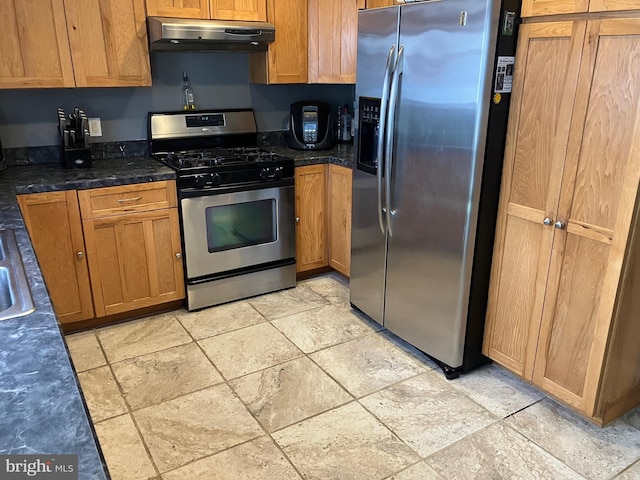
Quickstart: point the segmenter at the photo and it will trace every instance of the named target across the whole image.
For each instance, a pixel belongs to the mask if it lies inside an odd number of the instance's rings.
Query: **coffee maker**
[[[289,131],[287,137],[289,147],[294,149],[309,150],[327,149],[332,148],[335,144],[333,121],[330,105],[324,102],[311,100],[292,103],[290,107],[290,122]]]

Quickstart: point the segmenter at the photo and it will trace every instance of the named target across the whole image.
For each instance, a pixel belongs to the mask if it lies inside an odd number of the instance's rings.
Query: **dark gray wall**
[[[180,109],[180,92],[183,68],[187,70],[191,84],[195,91],[197,107],[206,109],[241,108],[254,108],[256,115],[258,128],[261,132],[286,129],[289,106],[292,102],[307,99],[323,100],[335,105],[353,102],[354,88],[350,85],[261,85],[249,83],[248,55],[241,53],[181,53],[155,52],[151,55],[153,86],[149,88],[99,88],[0,90],[0,138],[4,148],[50,145],[58,144],[55,123],[57,106],[68,112],[76,106],[84,110],[89,117],[101,117],[103,136],[94,141],[146,140],[146,120],[148,111],[167,111]]]

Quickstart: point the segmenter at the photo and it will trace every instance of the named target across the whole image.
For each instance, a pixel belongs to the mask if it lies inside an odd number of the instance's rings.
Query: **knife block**
[[[61,142],[61,158],[63,163],[67,168],[82,167],[91,167],[91,153],[90,148],[79,148],[65,147]]]

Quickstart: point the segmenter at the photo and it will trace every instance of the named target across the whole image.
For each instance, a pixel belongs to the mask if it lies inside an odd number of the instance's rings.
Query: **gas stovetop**
[[[189,190],[216,189],[221,187],[238,186],[285,180],[293,181],[294,162],[292,158],[272,153],[257,146],[257,133],[254,112],[248,108],[240,110],[224,110],[212,112],[185,112],[149,113],[149,129],[150,149],[153,156],[178,172],[178,189],[182,191]]]
[[[234,148],[218,148],[199,150],[187,150],[171,152],[159,152],[154,154],[155,157],[172,168],[176,170],[181,174],[187,174],[193,171],[209,171],[213,172],[224,166],[239,166],[246,165],[249,169],[252,164],[261,163],[287,162],[291,159],[262,149],[258,147],[236,147]]]

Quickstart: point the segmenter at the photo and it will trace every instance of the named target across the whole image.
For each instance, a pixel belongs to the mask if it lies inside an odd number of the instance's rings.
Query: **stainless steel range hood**
[[[150,51],[190,51],[194,52],[217,51],[247,52],[266,51],[269,43],[273,42],[275,38],[275,26],[271,24],[262,22],[246,22],[154,17],[147,17]]]

